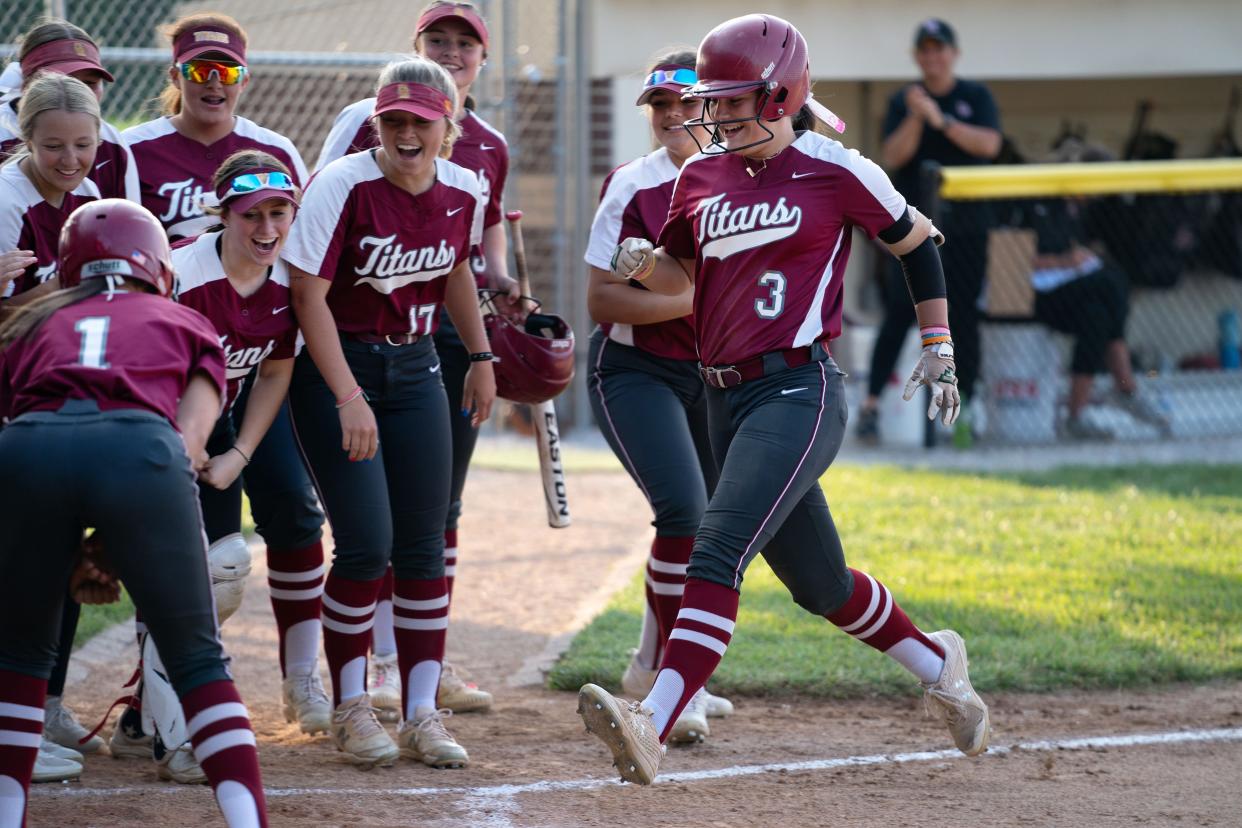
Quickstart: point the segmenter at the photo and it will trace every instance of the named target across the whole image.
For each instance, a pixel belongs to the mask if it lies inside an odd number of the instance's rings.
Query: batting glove
[[[951,342],[943,342],[923,348],[919,361],[904,388],[903,399],[909,402],[920,385],[928,385],[932,392],[932,399],[927,413],[929,420],[935,420],[939,412],[943,425],[952,425],[958,417],[961,405],[955,368],[953,347]]]
[[[618,277],[641,281],[649,277],[655,268],[656,262],[654,247],[650,241],[641,238],[629,237],[616,247],[610,266],[611,272]]]

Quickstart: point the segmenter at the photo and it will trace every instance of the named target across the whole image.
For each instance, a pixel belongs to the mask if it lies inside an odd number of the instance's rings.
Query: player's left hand
[[[476,428],[489,418],[496,396],[496,385],[493,365],[489,362],[472,362],[465,378],[460,416],[471,418],[471,425]]]
[[[497,291],[492,300],[498,312],[503,316],[515,322],[521,322],[532,309],[522,299],[519,283],[507,275],[488,271],[485,278],[489,289]]]
[[[943,342],[923,349],[919,361],[904,388],[903,399],[909,402],[920,385],[928,385],[932,392],[932,400],[927,413],[929,420],[935,420],[939,412],[943,425],[952,425],[957,419],[961,406],[951,342]]]
[[[246,464],[244,459],[239,452],[231,450],[211,457],[199,473],[199,480],[219,490],[226,490],[240,476]]]

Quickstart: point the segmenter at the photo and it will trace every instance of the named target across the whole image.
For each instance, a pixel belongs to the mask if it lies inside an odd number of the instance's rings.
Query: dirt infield
[[[407,762],[365,773],[339,762],[328,737],[304,737],[281,716],[274,633],[260,555],[242,610],[226,624],[223,637],[258,736],[272,825],[303,826],[663,826],[980,825],[1237,825],[1242,804],[1242,684],[1151,691],[991,696],[994,751],[973,761],[946,751],[948,735],[922,714],[917,698],[830,702],[793,699],[737,699],[738,714],[717,724],[707,745],[669,751],[661,784],[643,790],[615,783],[603,747],[583,733],[572,696],[528,684],[570,631],[587,620],[607,592],[637,570],[649,538],[646,507],[628,478],[619,473],[576,474],[571,479],[575,526],[565,531],[545,528],[536,474],[475,470],[469,484],[448,653],[498,699],[491,714],[454,717],[449,726],[472,756],[465,770],[437,771]],[[222,825],[207,788],[158,783],[150,764],[92,756],[80,783],[34,786],[29,824],[41,826]],[[105,640],[78,654],[66,699],[84,721],[100,716],[132,669],[133,646],[108,647]],[[1082,744],[1083,737],[1115,737],[1110,743]]]

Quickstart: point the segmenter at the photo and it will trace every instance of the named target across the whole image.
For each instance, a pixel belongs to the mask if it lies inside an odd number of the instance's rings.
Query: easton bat
[[[548,524],[553,528],[563,528],[572,524],[562,462],[558,420],[553,403],[549,400],[542,403],[529,406],[535,431],[542,484],[544,493]],[[520,292],[524,296],[530,296],[530,286],[520,222],[522,215],[521,210],[506,211],[506,218],[510,224]]]

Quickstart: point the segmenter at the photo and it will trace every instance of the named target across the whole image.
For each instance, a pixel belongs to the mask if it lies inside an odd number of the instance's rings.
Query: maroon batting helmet
[[[173,289],[173,272],[168,239],[158,220],[144,207],[128,200],[112,198],[88,202],[73,211],[63,225],[59,239],[59,277],[62,288],[77,286],[83,279],[115,276],[142,282],[151,286],[162,296],[169,296]]]
[[[532,404],[550,400],[562,392],[569,384],[574,374],[574,334],[564,319],[555,314],[530,313],[522,326],[497,313],[486,313],[484,320],[491,349],[495,358],[494,365],[498,396],[514,402]]]
[[[725,149],[719,135],[719,126],[754,120],[759,123],[797,114],[808,98],[810,83],[808,51],[804,38],[792,24],[781,18],[766,14],[752,14],[727,20],[709,32],[699,46],[696,67],[698,82],[686,89],[682,96],[712,100],[740,96],[752,91],[760,92],[755,117],[718,121],[711,118],[706,105],[703,118],[686,124],[705,126],[712,131],[712,145],[720,147],[719,152],[743,149],[747,147]]]

